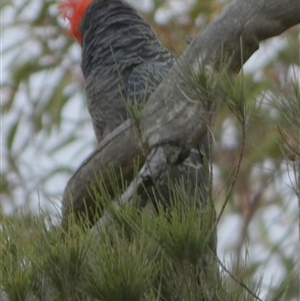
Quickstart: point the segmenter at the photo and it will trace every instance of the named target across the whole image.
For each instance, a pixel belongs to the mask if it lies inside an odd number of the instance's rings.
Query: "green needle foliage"
[[[195,205],[185,206],[182,197],[183,186],[174,191],[171,212],[159,207],[159,214],[140,211],[132,207],[120,208],[113,206],[108,210],[110,217],[109,223],[103,224],[100,232],[92,232],[81,223],[73,219],[69,219],[68,232],[51,223],[49,215],[42,213],[26,222],[20,222],[20,216],[6,217],[2,215],[1,252],[1,282],[2,296],[6,295],[11,300],[41,300],[45,301],[68,300],[136,301],[149,300],[161,300],[165,301],[186,300],[204,301],[209,300],[255,300],[240,284],[227,277],[221,277],[215,257],[215,237],[212,241],[214,214],[212,210],[200,210]]]

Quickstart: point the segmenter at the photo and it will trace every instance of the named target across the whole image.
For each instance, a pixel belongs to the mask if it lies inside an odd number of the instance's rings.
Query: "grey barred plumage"
[[[143,65],[145,70],[151,69],[152,62],[154,63],[152,68],[158,79],[152,78],[152,83],[145,83],[146,78],[142,80],[144,83],[143,87],[148,87],[148,91],[153,91],[153,87],[157,85],[166,74],[167,70],[173,65],[174,57],[162,46],[153,30],[140,16],[134,9],[127,4],[119,0],[112,0],[108,1],[100,0],[94,0],[90,6],[81,24],[81,30],[83,37],[82,69],[86,82],[86,89],[88,108],[92,117],[94,128],[98,141],[102,140],[104,136],[129,117],[124,100],[136,93],[138,86],[133,87],[133,80],[141,81],[141,77],[136,76],[138,72],[143,72],[141,65]],[[129,89],[134,88],[135,92]],[[127,85],[129,79],[129,85]]]
[[[163,47],[152,29],[132,7],[120,0],[95,0],[89,7],[80,27],[83,37],[82,68],[86,83],[86,90],[87,102],[97,140],[101,141],[105,136],[130,116],[128,105],[133,102],[143,103],[156,88],[167,74],[174,63],[174,58],[167,49]],[[182,165],[170,168],[169,177],[177,182],[184,180],[192,194],[195,187],[201,187],[206,191],[207,177],[202,164],[202,156],[205,151],[203,146],[207,145],[206,139],[199,148],[192,151],[190,156]],[[166,180],[159,184],[159,193],[164,199],[169,199],[169,189]]]

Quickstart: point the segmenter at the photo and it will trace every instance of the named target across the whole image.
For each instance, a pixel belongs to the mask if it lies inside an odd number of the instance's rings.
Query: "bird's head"
[[[70,23],[70,32],[73,37],[77,40],[80,45],[82,45],[82,43],[83,37],[80,29],[80,25],[86,13],[88,8],[94,0],[64,0],[59,4],[59,8],[61,12],[63,18],[67,19]]]

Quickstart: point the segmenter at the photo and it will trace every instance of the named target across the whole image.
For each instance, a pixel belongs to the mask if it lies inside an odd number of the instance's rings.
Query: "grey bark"
[[[237,74],[242,66],[259,47],[259,42],[280,34],[300,22],[300,5],[298,0],[237,0],[230,5],[193,40],[174,66],[169,75],[159,86],[149,99],[144,109],[141,127],[128,120],[122,124],[105,138],[79,168],[67,184],[62,198],[63,208],[64,225],[71,206],[76,213],[84,212],[86,208],[94,203],[92,190],[96,188],[100,178],[105,184],[112,199],[116,198],[112,190],[107,172],[109,166],[114,170],[119,180],[121,179],[121,169],[123,177],[129,181],[133,180],[134,166],[133,161],[139,161],[140,165],[145,164],[134,183],[138,185],[147,185],[149,175],[154,182],[169,165],[176,164],[180,156],[201,140],[205,133],[206,123],[211,114],[217,113],[213,107],[209,107],[209,102],[213,99],[199,99],[199,95],[190,83],[190,79],[183,70],[188,70],[197,76],[203,72],[210,73],[218,71],[226,58],[228,74]],[[130,199],[130,193],[128,189],[121,198],[121,203],[126,204]],[[133,192],[132,184],[129,188]]]

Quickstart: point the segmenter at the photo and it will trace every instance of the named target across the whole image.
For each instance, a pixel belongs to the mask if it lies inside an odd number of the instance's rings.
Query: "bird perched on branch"
[[[63,15],[70,23],[70,32],[82,47],[82,61],[81,65],[86,85],[87,106],[92,119],[93,126],[98,142],[130,116],[130,105],[134,103],[142,105],[167,75],[174,62],[174,58],[167,49],[163,47],[152,29],[136,11],[128,4],[120,0],[66,0],[59,5]],[[200,149],[192,150],[190,157],[180,166],[172,167],[169,173],[170,177],[178,182],[184,180],[191,189],[200,186],[204,187],[207,183],[207,177],[201,164],[202,155]],[[168,185],[159,183],[159,195],[166,199],[170,198]]]

